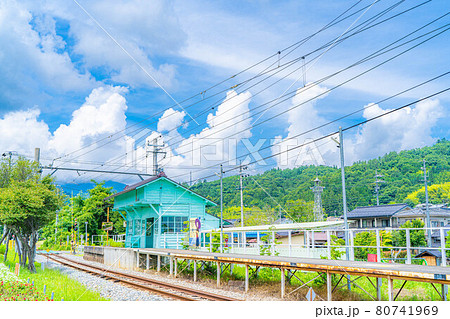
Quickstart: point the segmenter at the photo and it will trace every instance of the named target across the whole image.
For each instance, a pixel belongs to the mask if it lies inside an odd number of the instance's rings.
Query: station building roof
[[[128,186],[128,184],[123,190],[104,199],[105,201],[116,197],[121,195],[148,185],[151,184],[156,181],[162,179],[167,181],[176,186],[184,188],[186,191],[205,200],[206,203],[211,206],[217,206],[217,204],[203,196],[195,192],[171,179],[166,176],[164,172],[163,172],[155,176],[151,177],[134,184]]]

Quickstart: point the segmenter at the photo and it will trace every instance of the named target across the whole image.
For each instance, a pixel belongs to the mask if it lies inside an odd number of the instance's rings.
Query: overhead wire
[[[205,92],[210,90],[248,71],[278,55],[278,52],[280,52],[294,48],[296,49],[303,43],[307,41],[312,38],[312,37],[341,22],[344,21],[356,13],[354,13],[337,21],[336,20],[337,18],[334,19],[324,27],[318,31],[307,37],[267,57],[236,73],[229,77],[186,99],[179,103],[183,103],[188,101],[198,96],[200,96]],[[165,109],[145,118],[137,123],[131,125],[119,132],[110,135],[94,142],[88,145],[76,150],[58,157],[55,160],[63,158],[86,148],[94,145],[102,140],[107,139],[116,134],[118,134],[124,131],[128,128],[139,124],[151,118],[162,114],[168,109],[177,105],[175,104]],[[354,4],[352,5],[341,14],[337,17],[339,18],[353,8],[363,0],[359,0]],[[291,50],[290,53],[295,50]]]
[[[414,7],[410,8],[409,8],[401,13],[394,15],[397,16],[418,7],[428,2],[429,1],[422,3]],[[394,16],[377,23],[378,24],[379,24],[393,18]],[[365,29],[361,29],[357,31],[357,33],[361,32],[371,27],[366,27]],[[367,22],[371,19],[373,19],[373,17],[363,22],[364,23],[369,23]],[[361,24],[352,29],[350,30],[354,30],[360,26]],[[346,38],[348,38],[347,36]]]

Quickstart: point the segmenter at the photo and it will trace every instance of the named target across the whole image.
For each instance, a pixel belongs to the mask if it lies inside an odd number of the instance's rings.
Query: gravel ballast
[[[123,285],[91,275],[86,273],[57,263],[50,260],[47,263],[47,259],[43,256],[37,256],[36,261],[41,263],[45,263],[45,267],[59,270],[60,272],[81,283],[89,290],[98,292],[103,297],[115,301],[166,301],[170,300],[160,296],[143,291],[127,287]],[[63,256],[81,261],[82,261],[82,258],[77,258],[77,256],[65,255]]]
[[[185,287],[204,291],[226,296],[241,300],[268,301],[280,300],[281,299],[275,296],[256,293],[246,294],[243,292],[228,286],[226,282],[222,284],[221,288],[217,289],[215,280],[194,282],[190,279],[169,277],[167,273],[162,272],[158,273],[155,271],[135,271],[112,267],[111,269],[117,270],[126,273],[149,278]],[[64,257],[77,261],[92,265],[105,267],[105,265],[100,263],[84,260],[82,256],[68,254],[64,254]]]

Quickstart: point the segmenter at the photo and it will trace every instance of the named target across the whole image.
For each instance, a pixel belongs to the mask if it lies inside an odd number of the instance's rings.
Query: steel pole
[[[342,128],[343,127],[339,127],[339,140],[340,156],[341,172],[342,188],[343,206],[344,228],[345,226],[344,234],[346,249],[346,260],[349,260],[349,243],[348,232],[349,226],[348,228],[347,213],[346,188],[345,183],[345,179],[344,156],[344,148]],[[349,276],[347,276],[348,286],[348,290],[350,291],[351,289],[350,280]]]
[[[425,186],[425,190],[426,210],[426,223],[427,231],[428,243],[428,247],[431,247],[431,224],[430,220],[428,194],[427,181],[426,168],[425,164],[425,160],[424,158],[423,163],[424,180]]]
[[[223,239],[223,180],[222,182],[223,176],[223,166],[221,163],[220,168],[220,223],[221,233],[220,238]],[[221,240],[220,245],[220,249],[222,253],[223,251],[223,245]]]
[[[243,203],[243,189],[242,172],[242,161],[240,164],[240,195],[241,213],[241,227],[244,227],[244,220]]]

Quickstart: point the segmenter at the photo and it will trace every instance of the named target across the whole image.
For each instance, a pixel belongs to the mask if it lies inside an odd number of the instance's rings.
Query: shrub
[[[117,242],[112,239],[108,239],[107,246],[112,247],[125,247],[125,243],[121,242]]]

